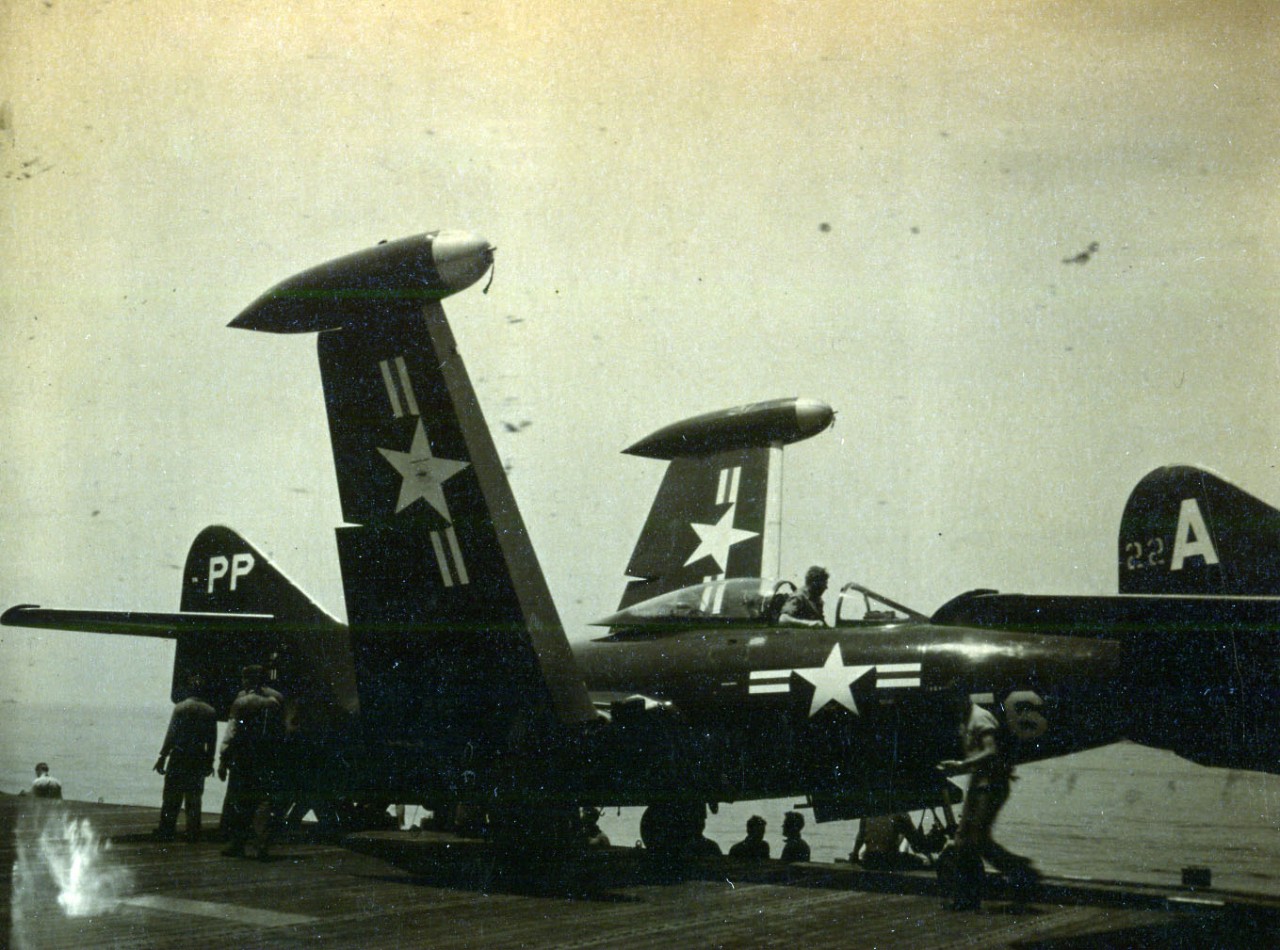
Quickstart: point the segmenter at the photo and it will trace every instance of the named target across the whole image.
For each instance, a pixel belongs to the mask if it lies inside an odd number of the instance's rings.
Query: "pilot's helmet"
[[[758,828],[763,831],[767,823],[761,816],[753,815],[748,820],[746,824],[748,829],[749,830]]]
[[[807,571],[805,577],[805,582],[806,586],[811,586],[819,581],[827,582],[829,578],[829,573],[825,567],[815,565],[810,567]]]

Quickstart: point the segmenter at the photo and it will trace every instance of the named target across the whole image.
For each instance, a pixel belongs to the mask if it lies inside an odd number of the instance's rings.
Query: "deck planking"
[[[158,843],[148,837],[157,820],[157,809],[68,802],[57,814],[86,819],[111,843],[105,859],[131,878],[112,911],[70,917],[59,908],[52,878],[10,875],[3,926],[14,947],[52,948],[279,947],[321,946],[474,948],[481,947],[627,948],[828,946],[950,948],[996,947],[1221,946],[1278,946],[1280,902],[1267,897],[1098,882],[1048,880],[1026,903],[1000,892],[977,913],[947,913],[931,875],[874,875],[846,865],[744,866],[709,860],[678,871],[654,869],[643,853],[619,847],[591,853],[585,865],[563,876],[542,869],[504,870],[481,843],[427,832],[379,832],[349,837],[344,843],[284,840],[268,863],[222,857],[218,841]],[[0,857],[10,868],[39,844],[31,799],[0,797]]]

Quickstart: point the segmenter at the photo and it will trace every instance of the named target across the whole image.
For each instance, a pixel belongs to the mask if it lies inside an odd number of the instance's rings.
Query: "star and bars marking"
[[[470,578],[443,490],[445,482],[470,466],[469,462],[438,457],[433,454],[404,357],[404,355],[378,362],[392,415],[396,418],[417,417],[417,423],[408,452],[378,447],[378,452],[400,475],[402,479],[395,509],[397,515],[419,500],[424,501],[448,523],[444,529],[428,532],[442,583],[447,587],[470,584]]]
[[[861,714],[853,694],[853,685],[875,670],[877,689],[919,688],[921,681],[921,663],[886,663],[845,665],[841,646],[838,642],[832,648],[822,666],[751,671],[748,695],[790,693],[792,673],[807,681],[815,688],[809,710],[810,718],[833,701],[856,715]]]
[[[690,526],[699,538],[699,543],[683,565],[687,567],[706,557],[712,557],[720,573],[707,575],[703,581],[712,581],[722,579],[727,566],[730,549],[733,545],[758,536],[759,532],[734,528],[734,521],[741,478],[742,466],[733,466],[720,470],[715,504],[719,505],[728,504],[728,508],[714,524],[691,522]]]

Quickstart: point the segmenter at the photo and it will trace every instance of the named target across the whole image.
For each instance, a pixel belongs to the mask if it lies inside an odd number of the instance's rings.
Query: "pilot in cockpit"
[[[786,600],[779,614],[778,623],[782,626],[799,626],[815,628],[825,627],[825,609],[822,597],[828,587],[829,573],[824,567],[814,565],[806,571],[804,586]]]

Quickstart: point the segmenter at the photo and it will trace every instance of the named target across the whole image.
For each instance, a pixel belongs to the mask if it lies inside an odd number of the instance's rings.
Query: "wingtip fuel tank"
[[[380,244],[309,269],[280,282],[258,298],[228,325],[237,328],[279,333],[316,332],[376,320],[378,312],[385,308],[442,299],[475,284],[493,265],[494,247],[484,237],[469,231],[443,230]]]
[[[830,426],[834,419],[834,411],[829,405],[813,399],[791,397],[743,405],[698,415],[664,427],[624,449],[624,454],[668,460],[678,457],[697,456],[751,446],[794,443],[818,434]]]

